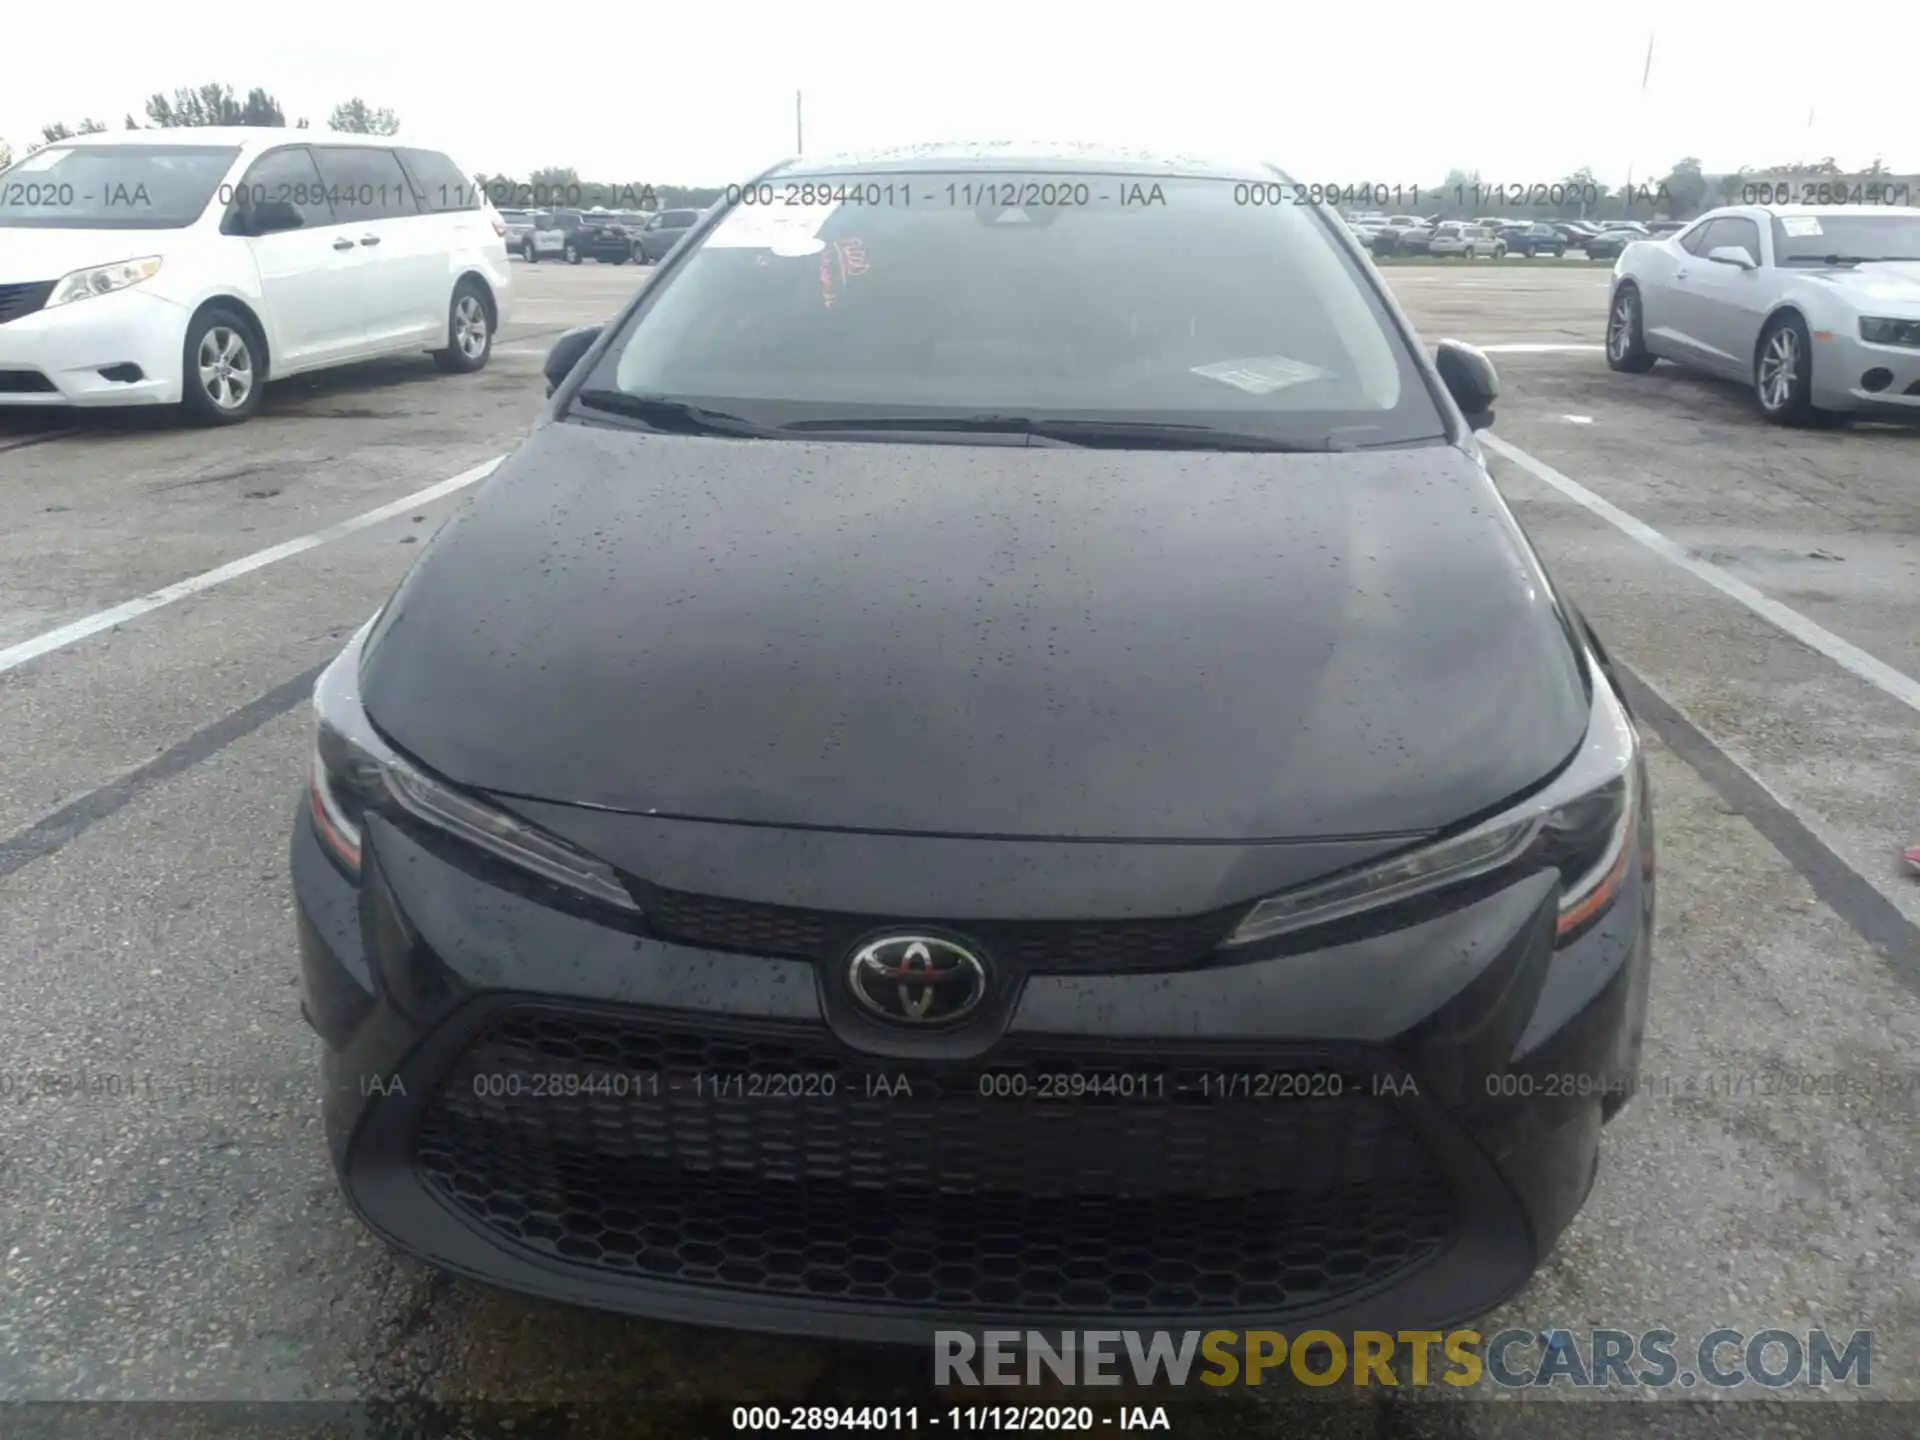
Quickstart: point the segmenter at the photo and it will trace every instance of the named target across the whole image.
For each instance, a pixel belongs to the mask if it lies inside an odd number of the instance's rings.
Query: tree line
[[[241,98],[230,86],[214,83],[175,90],[171,96],[155,92],[144,104],[145,123],[126,113],[123,128],[127,130],[235,126],[288,127],[287,117],[281,103],[267,91],[255,86]],[[335,106],[327,119],[327,129],[336,132],[394,135],[400,127],[399,117],[391,109],[375,108],[357,96]],[[111,128],[104,121],[89,116],[73,126],[61,120],[40,127],[40,138],[26,146],[23,154],[31,154],[49,144],[87,134],[102,133]],[[6,141],[0,139],[0,169],[13,162],[13,153]],[[311,129],[307,118],[299,118],[291,128]]]
[[[643,182],[583,182],[572,167],[544,167],[525,177],[483,174],[476,177],[497,205],[512,206],[524,196],[526,205],[544,204],[617,209],[704,207],[721,197],[724,187],[696,187]],[[143,108],[144,123],[129,112],[124,117],[124,130],[167,129],[219,126],[312,128],[305,117],[289,123],[282,103],[267,90],[255,86],[239,96],[230,85],[212,83],[149,96]],[[334,106],[325,125],[332,132],[384,135],[398,134],[401,119],[392,109],[376,107],[356,96]],[[24,147],[24,156],[55,142],[110,130],[108,123],[90,116],[73,125],[61,120],[40,127],[40,138]],[[14,164],[15,151],[0,139],[0,171]]]

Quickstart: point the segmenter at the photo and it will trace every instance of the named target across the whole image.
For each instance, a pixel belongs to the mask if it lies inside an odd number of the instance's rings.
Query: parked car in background
[[[1531,259],[1537,255],[1547,255],[1557,258],[1564,256],[1568,247],[1567,238],[1551,225],[1546,223],[1516,225],[1501,232],[1501,239],[1508,253]]]
[[[1429,242],[1429,253],[1435,256],[1450,256],[1471,259],[1483,257],[1500,258],[1507,254],[1505,245],[1492,227],[1449,222],[1435,227]]]
[[[627,231],[605,211],[596,213],[567,208],[535,212],[528,232],[521,241],[521,255],[531,262],[544,258],[558,258],[570,264],[579,264],[588,258],[616,264],[625,264],[631,256],[633,242]]]
[[[513,299],[504,223],[462,169],[443,152],[400,145],[383,137],[277,129],[217,127],[92,133],[57,141],[25,157],[0,176],[0,406],[180,406],[189,418],[214,425],[242,422],[257,411],[266,381],[393,353],[429,351],[443,370],[468,373],[483,368]]]
[[[571,237],[577,234],[580,217],[580,211],[556,210],[540,210],[529,213],[527,227],[520,239],[520,253],[526,261],[535,262],[543,258],[563,259],[569,263],[580,263],[584,256],[577,244],[570,244]]]
[[[1807,424],[1841,411],[1920,417],[1920,208],[1734,206],[1714,210],[1680,232],[1631,246],[1615,266],[1606,336],[1610,368],[1640,374],[1663,358],[1752,385],[1764,418],[1783,425]]]
[[[1629,244],[1650,238],[1643,231],[1636,227],[1607,229],[1589,238],[1584,247],[1587,258],[1594,260],[1616,260]]]
[[[1646,230],[1651,236],[1659,237],[1677,233],[1687,228],[1690,222],[1682,220],[1658,220],[1647,223]]]
[[[522,255],[526,239],[533,227],[533,213],[524,209],[505,209],[498,212],[506,228],[505,239],[509,254]]]
[[[1424,226],[1425,222],[1418,217],[1403,215],[1381,217],[1373,223],[1375,240],[1373,247],[1376,254],[1391,254],[1397,252],[1400,236],[1408,230]]]
[[[648,219],[631,242],[630,248],[633,259],[642,264],[654,264],[662,260],[699,220],[704,212],[693,208],[675,208],[661,211]]]
[[[588,221],[594,223],[615,228],[630,236],[641,227],[650,216],[649,212],[601,207],[595,207],[584,212]]]
[[[1376,233],[1375,252],[1381,254],[1401,254],[1426,253],[1432,236],[1434,223],[1421,217],[1408,215],[1388,216],[1383,227]]]
[[[1587,242],[1592,236],[1598,233],[1598,227],[1587,222],[1572,221],[1570,222],[1549,222],[1552,228],[1565,239],[1569,249],[1584,249]]]
[[[1601,227],[1601,233],[1620,232],[1631,232],[1643,236],[1649,233],[1648,228],[1644,223],[1630,220],[1621,220],[1604,222]]]
[[[1435,223],[1423,221],[1418,226],[1396,230],[1396,253],[1408,255],[1430,254],[1430,244],[1436,228]]]

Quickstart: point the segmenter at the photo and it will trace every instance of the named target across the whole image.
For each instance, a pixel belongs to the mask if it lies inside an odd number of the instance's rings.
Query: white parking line
[[[0,674],[136,617],[400,515],[486,478],[505,456],[497,456],[460,474],[337,524],[269,548],[57,628],[0,651]]]
[[[1493,343],[1476,347],[1487,353],[1501,353],[1524,354],[1576,352],[1583,353],[1603,353],[1605,346],[1599,343]]]
[[[1489,449],[1565,495],[1676,566],[1708,584],[1876,688],[1920,712],[1920,683],[1829,631],[1798,612],[1774,600],[1714,564],[1697,558],[1683,547],[1540,460],[1489,433],[1481,432],[1478,437]]]

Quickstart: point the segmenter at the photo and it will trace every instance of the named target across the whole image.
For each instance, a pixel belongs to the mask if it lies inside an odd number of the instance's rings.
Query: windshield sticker
[[[13,168],[13,173],[35,172],[51,169],[66,153],[60,149],[48,148],[26,157],[18,162]]]
[[[1810,216],[1790,216],[1781,218],[1781,224],[1785,234],[1791,237],[1801,238],[1819,236],[1823,233],[1818,218]]]
[[[1252,394],[1262,395],[1329,376],[1332,372],[1283,356],[1264,356],[1193,367],[1191,373],[1222,382]]]
[[[822,204],[768,205],[737,205],[706,241],[707,248],[733,248],[765,250],[775,255],[793,258],[811,256],[821,252],[827,243],[817,234],[829,217],[840,207],[837,201]]]
[[[855,237],[834,242],[831,246],[823,246],[820,262],[820,278],[823,308],[832,308],[850,278],[865,274],[870,267],[862,238]]]

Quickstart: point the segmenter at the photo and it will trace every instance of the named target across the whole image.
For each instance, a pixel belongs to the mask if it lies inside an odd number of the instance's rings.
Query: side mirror
[[[604,326],[587,326],[569,330],[563,333],[550,349],[543,368],[547,384],[546,394],[550,398],[600,336]]]
[[[256,203],[243,215],[246,234],[261,236],[303,228],[306,222],[297,207],[290,202],[279,200],[264,200]]]
[[[1708,252],[1707,259],[1714,263],[1731,265],[1743,270],[1752,270],[1757,268],[1752,258],[1745,249],[1737,246],[1717,246]]]
[[[1490,428],[1494,418],[1492,407],[1499,394],[1497,372],[1488,357],[1478,348],[1450,338],[1437,346],[1435,364],[1440,377],[1471,428],[1477,430]]]

